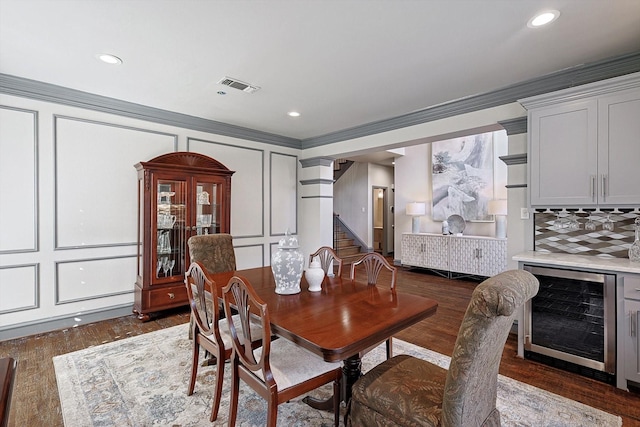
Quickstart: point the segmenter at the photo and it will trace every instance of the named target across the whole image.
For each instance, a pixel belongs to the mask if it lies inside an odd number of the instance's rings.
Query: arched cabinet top
[[[217,172],[221,174],[226,174],[231,175],[236,171],[231,171],[224,165],[218,161],[212,158],[202,154],[193,152],[173,152],[158,156],[148,161],[139,163],[135,165],[137,170],[146,169],[187,169],[191,171]]]

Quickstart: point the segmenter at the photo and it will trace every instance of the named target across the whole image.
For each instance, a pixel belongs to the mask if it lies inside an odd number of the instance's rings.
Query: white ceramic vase
[[[323,270],[319,261],[314,260],[310,263],[309,267],[305,272],[305,277],[307,281],[309,286],[308,290],[311,292],[318,292],[322,290],[322,284],[325,274]]]
[[[297,237],[291,235],[287,229],[285,237],[279,241],[278,249],[273,255],[271,261],[271,266],[276,284],[275,292],[278,294],[295,294],[300,292],[300,283],[304,268],[304,257],[299,248]]]

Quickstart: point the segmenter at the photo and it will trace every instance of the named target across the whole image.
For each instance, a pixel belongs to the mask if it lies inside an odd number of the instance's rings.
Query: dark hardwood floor
[[[59,331],[12,340],[0,342],[0,357],[11,356],[19,361],[9,421],[9,426],[63,426],[52,357],[54,356],[188,322],[189,313],[186,308],[167,313],[146,323],[142,323],[133,315]],[[504,350],[500,372],[504,375],[622,417],[623,426],[640,426],[640,392],[625,392],[607,384],[535,362],[516,357],[517,345],[515,336],[510,336]],[[399,268],[398,290],[438,299],[439,305],[437,314],[402,332],[396,337],[447,355],[451,354],[460,324],[472,292],[478,282],[462,280],[449,280],[426,272]]]

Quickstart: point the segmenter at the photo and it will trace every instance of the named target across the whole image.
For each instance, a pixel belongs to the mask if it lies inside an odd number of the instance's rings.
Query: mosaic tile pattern
[[[563,228],[557,228],[554,224],[556,220],[558,210],[554,211],[549,210],[536,212],[534,216],[534,238],[536,251],[552,253],[566,253],[588,255],[592,255],[605,258],[628,258],[628,250],[635,238],[634,222],[636,217],[640,216],[640,209],[626,209],[601,211],[587,210],[560,210]],[[576,214],[580,228],[572,231],[567,227],[571,214]],[[594,231],[585,230],[585,225],[591,211],[592,219],[597,224]],[[604,230],[602,226],[608,214],[614,225],[613,231]]]

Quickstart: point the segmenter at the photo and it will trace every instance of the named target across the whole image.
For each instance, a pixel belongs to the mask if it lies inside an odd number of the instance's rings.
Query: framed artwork
[[[494,221],[494,216],[488,214],[488,202],[493,199],[494,194],[493,151],[493,132],[474,135],[431,143],[432,171],[432,213],[434,221],[443,221],[453,214],[461,215],[466,221]]]

